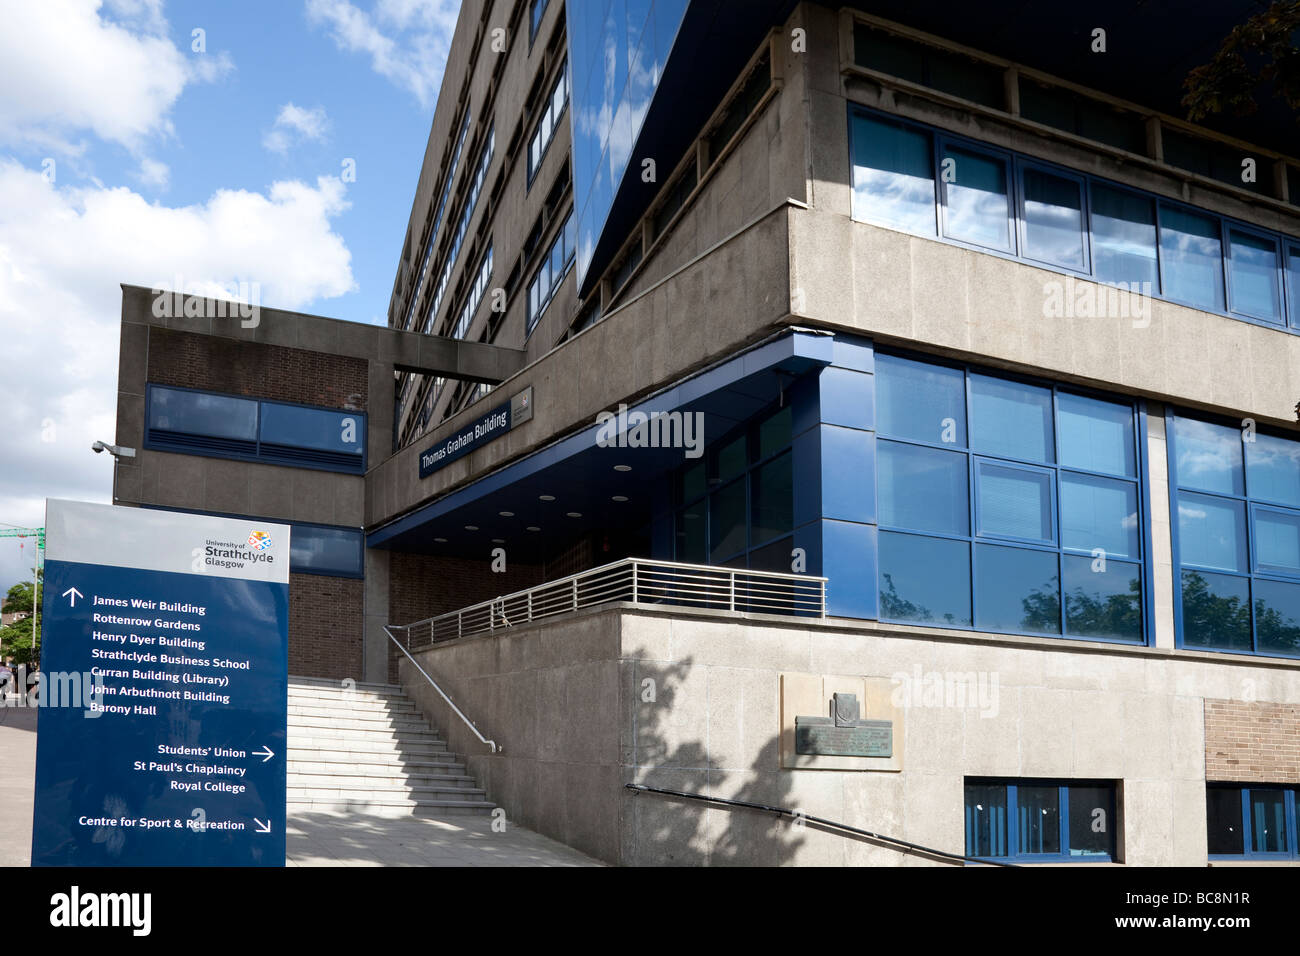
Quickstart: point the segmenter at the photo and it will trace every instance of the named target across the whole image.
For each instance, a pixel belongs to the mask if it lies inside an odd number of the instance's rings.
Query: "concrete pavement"
[[[37,709],[22,707],[7,707],[0,705],[0,866],[28,866],[30,862],[31,836],[35,766]]]

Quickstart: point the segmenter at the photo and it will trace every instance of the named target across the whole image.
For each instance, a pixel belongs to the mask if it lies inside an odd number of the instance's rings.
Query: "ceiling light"
[[[612,496],[612,500],[616,502],[624,502],[628,501],[627,496],[619,495]]]
[[[514,512],[508,511],[499,511],[499,516],[508,518],[514,516]]]
[[[434,541],[437,543],[446,543],[447,539],[443,537],[435,537]]]
[[[465,525],[465,530],[473,532],[479,530],[478,526],[472,525]]]
[[[579,512],[567,512],[567,516],[571,518],[581,518],[582,514]]]
[[[539,500],[548,502],[556,500],[554,496],[544,494],[539,496]]]
[[[613,466],[615,471],[624,472],[628,472],[632,470],[631,466],[623,464]]]
[[[530,532],[539,532],[541,529],[537,526],[529,526],[525,529]]]

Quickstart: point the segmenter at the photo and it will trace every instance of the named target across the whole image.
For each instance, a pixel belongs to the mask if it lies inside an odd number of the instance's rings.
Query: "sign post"
[[[47,503],[47,538],[32,865],[283,865],[285,852],[289,527],[257,521],[52,500]]]

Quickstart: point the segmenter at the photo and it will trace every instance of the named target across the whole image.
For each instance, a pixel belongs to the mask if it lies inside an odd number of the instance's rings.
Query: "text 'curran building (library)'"
[[[963,861],[1186,865],[1300,861],[1300,428],[1300,133],[1266,111],[1215,130],[1178,119],[1181,80],[1253,6],[1230,1],[1179,23],[1116,3],[1099,10],[995,13],[955,4],[694,0],[466,0],[460,16],[401,248],[386,328],[262,308],[251,320],[216,303],[124,286],[117,441],[140,452],[116,468],[115,503],[277,520],[292,525],[289,671],[302,677],[402,684],[508,817],[611,863],[946,865]],[[869,841],[660,790],[780,807],[879,834]]]

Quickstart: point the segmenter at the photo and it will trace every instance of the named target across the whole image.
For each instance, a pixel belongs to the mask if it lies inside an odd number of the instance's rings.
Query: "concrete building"
[[[612,863],[948,865],[965,857],[1023,863],[1176,865],[1297,864],[1300,710],[1300,166],[1295,125],[1271,114],[1199,127],[1178,118],[1178,81],[1252,6],[1233,2],[1174,26],[1157,9],[1021,12],[1019,23],[957,5],[701,0],[473,0],[461,10],[383,329],[263,308],[252,320],[213,302],[124,286],[117,442],[141,451],[116,469],[115,502],[271,518],[294,524],[290,669],[304,677],[402,683],[507,817]],[[780,806],[880,834],[863,840],[716,802],[717,798]],[[715,797],[711,805],[626,785]]]

